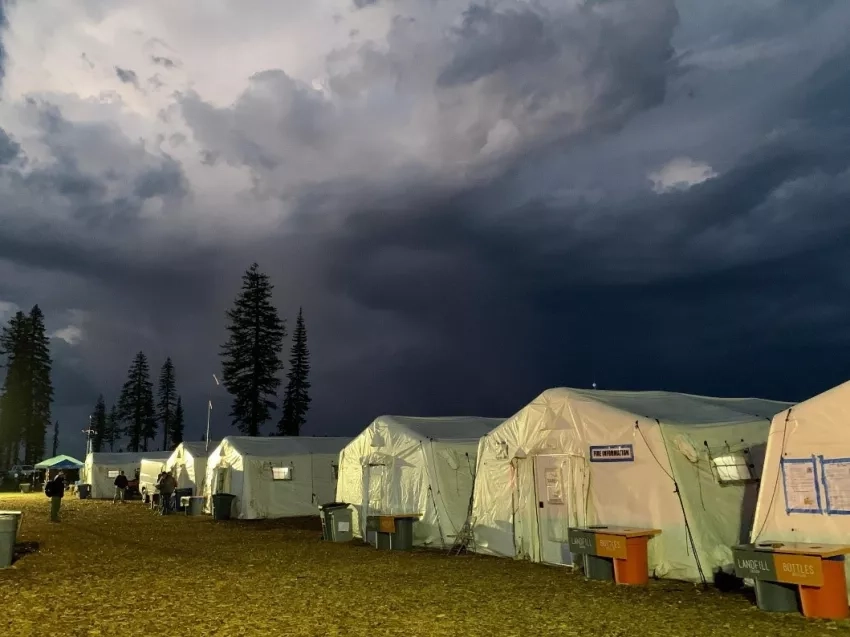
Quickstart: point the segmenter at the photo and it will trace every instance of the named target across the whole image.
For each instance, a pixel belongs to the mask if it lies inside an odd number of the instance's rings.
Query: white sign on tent
[[[817,474],[815,461],[813,456],[812,458],[782,458],[781,463],[782,476],[785,495],[787,513],[822,513],[820,494],[817,482]]]
[[[820,460],[824,486],[827,514],[850,514],[850,458],[825,459],[821,456]]]

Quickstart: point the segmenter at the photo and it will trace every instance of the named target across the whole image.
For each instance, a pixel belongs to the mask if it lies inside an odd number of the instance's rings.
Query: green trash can
[[[584,567],[585,575],[588,579],[613,581],[615,579],[613,559],[586,554],[584,556]]]
[[[757,607],[762,610],[770,612],[791,612],[795,613],[802,612],[798,589],[797,585],[761,580],[755,580],[755,590]]]
[[[89,499],[91,494],[91,484],[80,484],[76,486],[79,499]]]
[[[7,514],[0,516],[0,569],[11,567],[14,557],[14,551],[16,540],[19,521],[18,516]]]
[[[413,530],[414,518],[396,518],[395,523],[395,533],[390,535],[390,550],[405,551],[410,551],[413,547]]]
[[[232,494],[224,493],[217,493],[212,496],[212,514],[214,520],[230,520],[231,516],[232,504],[236,496]]]

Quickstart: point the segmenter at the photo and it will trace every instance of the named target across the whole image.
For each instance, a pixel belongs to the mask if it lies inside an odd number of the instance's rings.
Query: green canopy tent
[[[35,469],[48,470],[60,470],[81,469],[84,467],[84,463],[72,457],[65,455],[59,455],[45,460],[33,466]]]

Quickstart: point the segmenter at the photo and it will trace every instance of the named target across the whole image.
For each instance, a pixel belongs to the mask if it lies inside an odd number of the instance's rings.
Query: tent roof
[[[461,439],[459,440],[479,439],[494,429],[507,419],[503,418],[461,417],[437,417],[433,418],[385,415],[377,418],[372,424],[383,424],[389,429],[405,429],[412,437],[440,440]]]
[[[87,457],[87,463],[90,458],[93,463],[108,464],[119,464],[139,462],[143,459],[157,460],[158,459],[166,459],[170,457],[171,452],[165,452],[152,451],[148,452],[122,452],[118,453],[108,452],[89,453]]]
[[[257,437],[227,436],[222,443],[228,442],[241,456],[272,457],[305,454],[337,454],[350,442],[352,438],[338,437],[317,437],[283,436]]]
[[[648,391],[644,392],[593,390],[566,388],[558,388],[545,391],[544,396],[554,397],[559,394],[564,397],[601,403],[625,412],[664,423],[686,425],[706,425],[710,424],[751,422],[755,420],[769,420],[776,414],[792,406],[792,403],[756,398],[721,398],[662,391]]]
[[[72,457],[65,455],[59,455],[45,460],[35,465],[35,469],[78,469],[83,467],[84,463]]]
[[[207,443],[203,441],[184,442],[179,445],[183,448],[183,453],[193,456],[205,456],[212,452],[217,447],[221,444],[221,441],[214,441],[210,440],[207,452]]]

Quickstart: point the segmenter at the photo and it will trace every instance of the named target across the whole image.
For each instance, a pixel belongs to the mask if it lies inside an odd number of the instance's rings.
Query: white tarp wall
[[[166,460],[162,459],[150,459],[146,456],[141,460],[140,467],[139,490],[143,498],[152,495],[156,492],[155,487],[160,473],[164,470]]]
[[[651,572],[660,577],[700,581],[700,568],[709,582],[715,569],[731,567],[731,546],[745,538],[751,526],[745,510],[748,492],[754,507],[757,485],[719,485],[707,454],[717,457],[729,444],[738,451],[765,445],[770,417],[788,404],[754,399],[717,399],[664,392],[611,392],[560,388],[549,390],[480,441],[472,515],[478,552],[557,564],[572,564],[567,544],[567,527],[595,524],[623,525],[662,529],[662,534],[650,542],[649,559]],[[592,446],[623,448],[632,458],[621,461],[590,461]],[[699,568],[692,552],[695,545],[699,559]],[[686,514],[690,527],[690,537],[685,524]],[[675,493],[678,484],[682,501]]]
[[[328,437],[299,437],[226,437],[209,456],[204,486],[205,510],[210,511],[210,496],[221,491],[237,496],[232,514],[239,519],[258,519],[318,515],[318,504],[332,501],[335,496],[338,454],[352,438]],[[289,479],[280,479],[288,474]]]
[[[91,484],[91,497],[96,499],[110,498],[114,497],[114,482],[115,476],[110,477],[114,472],[123,470],[129,481],[133,479],[137,470],[140,470],[142,459],[159,459],[166,460],[170,454],[169,452],[109,453],[88,453],[81,475],[81,482]]]
[[[219,446],[220,441],[210,441],[208,446],[206,442],[184,442],[177,446],[165,463],[166,470],[171,472],[172,476],[176,479],[178,488],[193,488],[193,495],[204,495],[204,482],[206,478],[206,474],[208,455]]]
[[[850,381],[827,391],[776,415],[773,420],[768,441],[763,475],[751,538],[753,542],[776,541],[833,544],[847,544],[850,539]],[[850,563],[844,565],[850,583]]]
[[[383,416],[376,419],[341,452],[339,462],[339,478],[335,500],[354,504],[353,529],[355,537],[365,537],[366,515],[378,513],[415,513],[423,515],[414,527],[414,544],[419,545],[451,545],[466,520],[473,486],[478,442],[480,437],[502,423],[503,419],[465,417],[445,418],[423,418],[396,416]]]

